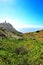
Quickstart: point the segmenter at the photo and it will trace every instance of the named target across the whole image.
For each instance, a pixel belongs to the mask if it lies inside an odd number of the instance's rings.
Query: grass
[[[9,39],[11,38],[5,39],[0,39],[0,65],[43,65],[43,41],[41,39],[40,41],[38,40],[39,36],[39,34],[37,33],[33,33],[35,34],[32,33],[28,35],[28,34],[24,35],[25,38],[23,39],[17,39],[13,38]],[[38,35],[38,36],[37,37],[37,35]],[[25,37],[26,36],[28,37]],[[43,40],[43,37],[42,38]],[[34,40],[34,38],[35,38],[35,39]]]

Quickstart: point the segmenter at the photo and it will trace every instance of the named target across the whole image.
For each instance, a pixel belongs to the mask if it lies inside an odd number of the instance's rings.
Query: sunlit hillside
[[[17,33],[11,32],[9,30],[9,33],[6,29],[0,28],[0,65],[43,65],[43,30],[38,31],[29,33],[20,33],[23,35],[18,35]]]

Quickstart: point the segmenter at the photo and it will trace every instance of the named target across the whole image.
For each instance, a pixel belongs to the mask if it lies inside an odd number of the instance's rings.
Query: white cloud
[[[35,25],[30,25],[26,24],[25,26],[25,24],[18,27],[25,28],[43,28],[43,26]]]
[[[12,18],[5,18],[7,19],[3,18],[5,19],[0,19],[0,23],[4,22],[6,19],[7,23],[11,23],[12,24],[14,28],[18,29],[23,28],[43,28],[43,26],[39,25],[32,25],[20,23],[22,22],[20,20],[16,20],[15,18],[15,20]]]

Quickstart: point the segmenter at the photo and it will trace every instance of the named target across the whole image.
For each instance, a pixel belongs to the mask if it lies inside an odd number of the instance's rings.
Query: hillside
[[[0,23],[0,37],[2,37],[3,39],[3,37],[7,38],[8,37],[12,37],[17,38],[18,36],[18,38],[22,36],[22,33],[18,31],[14,28],[13,27],[10,23],[5,23],[7,22],[3,23]]]
[[[34,40],[43,41],[43,30],[38,30],[38,31],[27,33],[25,33],[23,34],[25,38],[29,38]]]
[[[0,65],[43,65],[43,30],[37,31],[36,32],[31,32],[31,33],[24,33],[24,34],[22,34],[22,36],[17,34],[18,34],[11,31],[10,32],[8,28],[7,29],[2,27],[0,27]],[[20,31],[19,34],[21,34]],[[6,23],[4,25],[5,25]],[[17,39],[17,38],[19,38]],[[8,30],[7,30],[8,29]],[[17,31],[16,31],[17,32]]]

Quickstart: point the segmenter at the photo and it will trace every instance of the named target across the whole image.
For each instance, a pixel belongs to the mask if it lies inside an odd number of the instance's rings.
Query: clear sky
[[[43,0],[0,0],[0,22],[4,22],[4,20],[5,20],[13,25],[16,29],[20,30],[22,28],[43,28]]]

